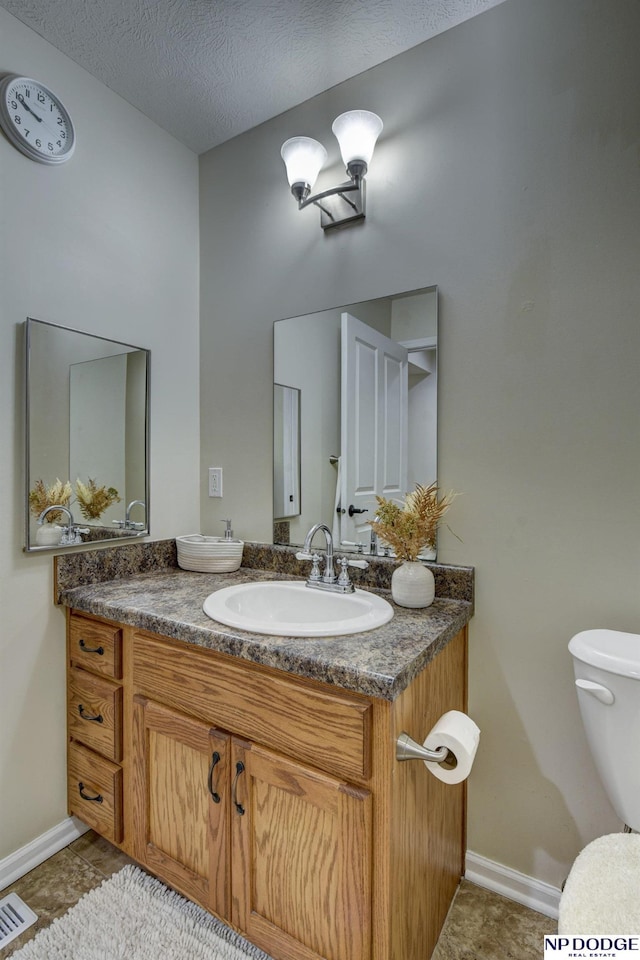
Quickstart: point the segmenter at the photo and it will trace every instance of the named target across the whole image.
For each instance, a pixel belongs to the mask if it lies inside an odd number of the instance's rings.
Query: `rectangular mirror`
[[[304,403],[299,406],[300,506],[296,516],[278,512],[284,506],[274,491],[275,541],[301,545],[312,524],[322,521],[332,530],[336,550],[370,552],[370,521],[375,515],[376,495],[399,500],[418,483],[427,486],[437,479],[437,385],[438,287],[433,286],[275,322],[274,326],[274,385],[283,384],[304,392]],[[282,419],[274,398],[274,481],[282,455]],[[433,559],[434,553],[425,553],[424,558]]]
[[[274,465],[273,488],[273,506],[274,520],[285,519],[299,515],[301,511],[300,492],[300,416],[301,390],[276,383],[274,387]]]
[[[25,549],[29,551],[65,547],[98,540],[137,537],[149,534],[148,417],[150,351],[31,318],[26,320],[26,442]],[[48,510],[41,523],[43,510],[58,505],[65,510]]]

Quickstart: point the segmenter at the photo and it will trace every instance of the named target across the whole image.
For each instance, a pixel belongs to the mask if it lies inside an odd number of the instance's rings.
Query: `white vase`
[[[419,561],[407,561],[402,562],[392,574],[391,585],[392,597],[395,603],[401,606],[416,608],[426,607],[432,604],[435,594],[435,585],[434,576],[431,570]]]
[[[60,543],[63,532],[63,528],[56,524],[45,523],[38,526],[36,532],[36,544],[40,546],[55,546]]]

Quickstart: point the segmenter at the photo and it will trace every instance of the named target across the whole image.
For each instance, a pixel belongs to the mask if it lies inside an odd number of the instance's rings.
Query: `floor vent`
[[[37,920],[37,916],[16,893],[11,893],[0,900],[0,950],[21,934]]]

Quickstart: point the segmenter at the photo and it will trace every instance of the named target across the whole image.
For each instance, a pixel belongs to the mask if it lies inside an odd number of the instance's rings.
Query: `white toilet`
[[[628,829],[640,831],[640,635],[603,629],[582,631],[568,643],[573,662],[579,705],[589,745],[597,770],[614,809]],[[584,849],[575,861],[561,897],[558,926],[559,934],[631,934],[640,932],[640,833],[617,833],[597,838]]]
[[[604,629],[582,631],[570,640],[569,649],[573,659],[579,705],[589,745],[597,770],[614,809],[622,821],[632,829],[640,832],[640,635]]]

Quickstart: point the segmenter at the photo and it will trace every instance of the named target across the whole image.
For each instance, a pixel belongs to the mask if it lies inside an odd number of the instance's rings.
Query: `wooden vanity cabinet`
[[[453,639],[394,702],[371,698],[127,627],[123,629],[123,754],[121,763],[123,803],[121,848],[162,879],[224,920],[277,960],[426,960],[431,954],[462,872],[464,852],[464,785],[448,786],[433,777],[420,761],[397,762],[394,742],[403,730],[421,741],[443,711],[466,708],[466,629]]]

